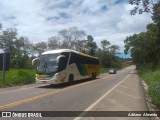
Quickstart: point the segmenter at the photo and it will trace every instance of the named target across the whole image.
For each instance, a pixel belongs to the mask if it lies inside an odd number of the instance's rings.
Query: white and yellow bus
[[[60,49],[58,50],[53,50],[42,53],[40,57],[38,58],[33,59],[32,62],[33,65],[36,65],[36,83],[37,83],[58,84],[67,82],[71,84],[73,83],[73,81],[90,78],[97,78],[95,77],[99,75],[99,59],[95,57],[89,55],[76,51],[68,49]]]

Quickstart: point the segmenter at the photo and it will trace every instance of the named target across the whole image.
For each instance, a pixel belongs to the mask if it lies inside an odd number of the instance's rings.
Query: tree
[[[103,50],[107,52],[108,50],[109,52],[109,48],[110,42],[106,40],[102,40],[104,41],[101,41],[101,45]]]
[[[133,60],[136,64],[140,64],[144,66],[149,66],[147,67],[153,68],[159,63],[160,57],[159,58],[160,54],[159,46],[157,44],[157,40],[158,30],[157,26],[153,24],[149,24],[147,27],[148,31],[147,32],[143,32],[139,34],[135,34],[132,36],[127,37],[124,41],[125,43],[125,52],[126,54],[129,50],[131,53],[131,57],[132,55]]]
[[[76,50],[80,52],[86,53],[87,45],[87,41],[89,40],[78,40],[74,42],[75,47],[75,51]]]
[[[43,42],[37,42],[39,43],[35,44],[34,49],[39,56],[42,52],[43,52],[47,50],[47,43]]]
[[[13,56],[11,60],[11,67],[14,68],[29,68],[33,67],[31,65],[31,61],[30,57],[29,57],[32,52],[31,51],[32,47],[31,47],[32,45],[29,40],[28,38],[24,37],[19,37],[21,38],[17,38],[14,42]]]
[[[135,15],[138,11],[139,14],[141,14],[144,12],[148,12],[152,13],[152,19],[154,22],[154,23],[147,25],[147,32],[142,33],[135,35],[127,37],[124,42],[125,42],[125,52],[131,51],[131,54],[135,63],[143,65],[147,65],[147,63],[150,68],[153,68],[158,65],[158,64],[160,60],[160,22],[160,0],[155,0],[157,1],[151,0],[129,0],[129,2],[131,5],[135,5],[134,9],[132,10],[131,11],[131,15]]]
[[[115,55],[119,49],[119,46],[117,45],[111,45],[110,50],[111,53]]]
[[[11,55],[11,59],[13,56],[13,54],[14,44],[13,44],[16,39],[17,31],[16,29],[10,28],[6,30],[4,30],[2,31],[2,35],[0,35],[0,48],[4,50],[6,53],[10,53]]]
[[[27,37],[19,37],[21,38],[17,38],[14,42],[13,45],[14,43],[14,50],[16,50],[20,52],[20,50],[23,55],[25,51],[27,54],[31,54],[32,52],[32,45]]]
[[[94,43],[94,38],[90,35],[87,36],[87,40],[88,54],[89,54],[94,56],[97,48],[97,45],[95,41]]]
[[[137,13],[141,14],[145,12],[147,13],[151,13],[152,15],[152,19],[154,22],[155,23],[160,23],[160,0],[154,0],[156,1],[152,0],[129,0],[129,4],[136,6],[130,11],[131,16],[132,15],[135,15]]]
[[[160,24],[160,0],[158,3],[154,5],[153,10],[152,21],[153,19],[154,23],[156,23]]]
[[[101,66],[109,68],[109,67],[113,67],[120,68],[122,64],[122,63],[115,55],[117,50],[119,50],[119,46],[115,45],[111,45],[109,41],[107,40],[103,40],[102,39],[101,44],[102,49],[100,48],[99,47],[96,53],[96,54],[100,60],[100,64]]]
[[[76,41],[82,38],[86,35],[84,31],[82,30],[80,30],[76,27],[72,27],[68,29],[64,29],[60,31],[59,30],[59,35],[62,40],[62,48],[76,49],[76,44],[75,46]]]
[[[147,12],[148,14],[148,12],[152,13],[152,9],[156,3],[154,0],[129,0],[129,4],[136,6],[134,7],[135,8],[130,11],[131,15],[135,15],[137,13],[141,14],[145,12]]]
[[[17,30],[13,28],[9,28],[4,30],[2,30],[2,24],[0,24],[0,49],[3,49],[6,53],[10,53],[10,64],[11,68],[30,68],[32,67],[31,64],[30,54],[32,53],[31,48],[32,50],[32,45],[29,40],[28,38],[24,37],[19,37],[18,39],[17,34]]]
[[[16,54],[16,57],[11,59],[11,68],[31,68],[32,66],[31,65],[31,61],[27,52],[23,51],[22,53],[22,51],[18,51]]]
[[[57,37],[55,36],[48,39],[48,45],[47,43],[48,49],[52,50],[60,48],[60,44]]]

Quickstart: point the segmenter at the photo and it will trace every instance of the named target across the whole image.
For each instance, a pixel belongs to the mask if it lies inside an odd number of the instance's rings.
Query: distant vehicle
[[[36,83],[37,83],[58,84],[68,82],[68,83],[72,83],[77,80],[91,78],[95,79],[99,74],[99,59],[95,57],[89,55],[76,51],[68,49],[60,49],[58,50],[53,50],[42,53],[40,57],[32,60],[32,66],[33,64],[36,68]]]
[[[110,68],[109,70],[109,74],[116,74],[116,72],[117,72],[115,68]]]

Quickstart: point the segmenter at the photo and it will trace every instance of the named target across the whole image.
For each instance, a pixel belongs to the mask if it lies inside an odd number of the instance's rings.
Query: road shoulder
[[[148,109],[145,98],[144,91],[141,81],[140,77],[138,75],[136,70],[133,70],[126,79],[125,79],[108,94],[97,104],[90,110],[93,111],[148,111]],[[109,120],[132,120],[136,119],[137,120],[146,120],[150,118],[146,117],[110,117]],[[95,119],[107,119],[103,117],[83,117],[80,119],[84,120],[83,119],[91,120],[90,119],[94,120]]]

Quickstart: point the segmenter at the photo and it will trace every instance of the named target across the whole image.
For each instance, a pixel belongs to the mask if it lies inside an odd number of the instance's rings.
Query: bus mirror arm
[[[39,65],[38,64],[39,58],[34,58],[32,61],[32,65],[35,66]]]
[[[61,58],[65,58],[67,56],[61,55],[57,57],[57,62],[58,64]]]

